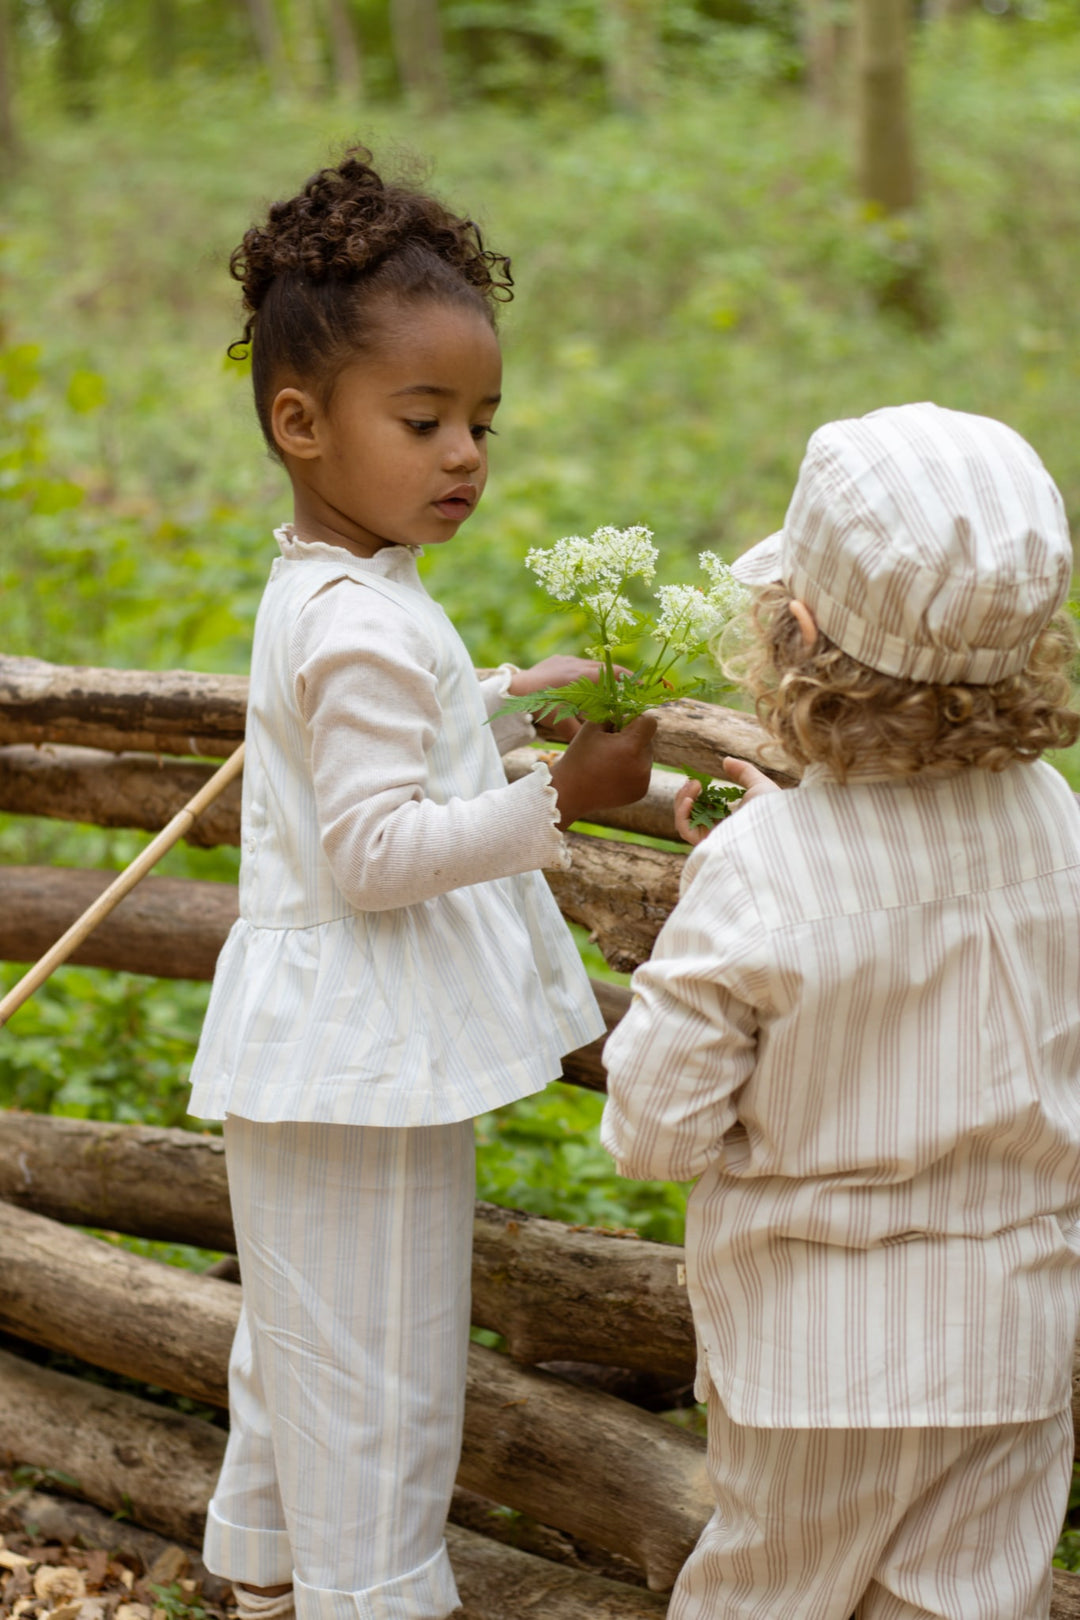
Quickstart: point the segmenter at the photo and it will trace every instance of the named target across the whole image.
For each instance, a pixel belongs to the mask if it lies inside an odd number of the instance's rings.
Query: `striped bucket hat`
[[[1032,448],[1013,430],[996,420],[919,403],[881,409],[862,418],[828,423],[811,436],[782,530],[746,552],[732,566],[737,578],[750,585],[778,582],[809,607],[824,634],[851,657],[881,672],[921,682],[991,684],[1023,669],[1038,636],[1067,594],[1074,560],[1064,504],[1055,483]]]

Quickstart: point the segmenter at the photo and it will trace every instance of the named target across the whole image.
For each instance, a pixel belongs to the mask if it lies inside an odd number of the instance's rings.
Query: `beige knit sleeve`
[[[442,723],[432,648],[422,626],[406,610],[354,580],[344,577],[310,600],[295,625],[289,654],[295,694],[311,739],[311,764],[321,844],[339,888],[356,909],[378,911],[414,904],[459,887],[530,870],[567,865],[566,845],[557,829],[557,799],[544,766],[512,784],[441,804],[426,797],[427,755]]]
[[[518,670],[512,663],[504,663],[481,678],[479,682],[481,694],[489,720],[490,728],[500,754],[504,755],[514,749],[528,745],[536,737],[536,730],[528,712],[499,715],[498,711],[507,694],[512,677]]]

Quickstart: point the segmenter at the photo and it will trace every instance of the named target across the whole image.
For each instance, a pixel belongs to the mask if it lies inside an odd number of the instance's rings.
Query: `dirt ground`
[[[195,1552],[82,1503],[41,1490],[39,1484],[0,1469],[0,1616],[21,1620],[232,1620],[236,1613],[230,1586],[206,1572]]]

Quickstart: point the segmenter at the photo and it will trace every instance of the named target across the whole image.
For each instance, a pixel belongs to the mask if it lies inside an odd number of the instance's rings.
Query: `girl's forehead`
[[[428,304],[402,310],[373,353],[358,360],[348,371],[359,383],[389,397],[466,395],[492,405],[498,402],[501,389],[502,361],[498,338],[484,315],[467,308]]]

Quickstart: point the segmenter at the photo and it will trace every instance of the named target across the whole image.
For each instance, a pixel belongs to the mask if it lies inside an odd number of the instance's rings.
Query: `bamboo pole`
[[[0,1002],[1,1027],[71,954],[93,930],[183,836],[204,808],[213,802],[239,776],[243,766],[244,748],[242,743],[225,763],[138,856],[71,926]]]

